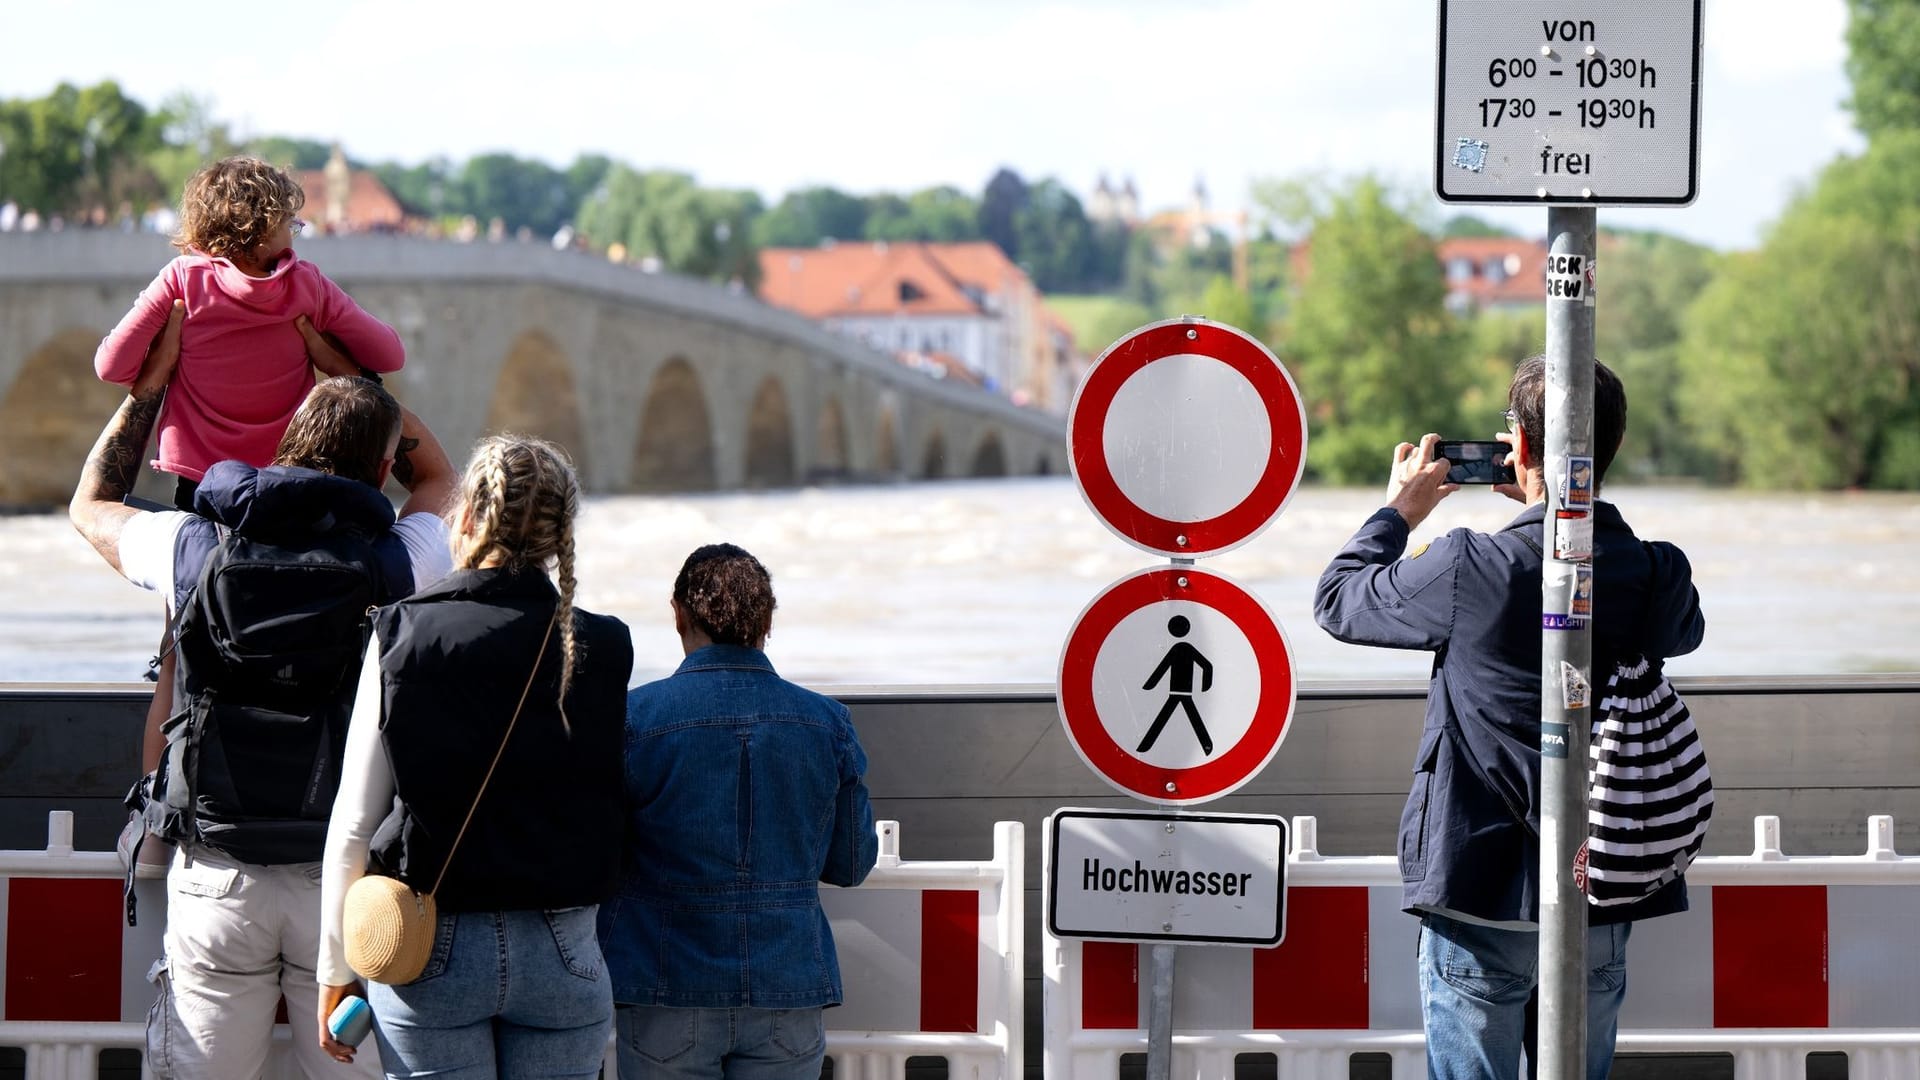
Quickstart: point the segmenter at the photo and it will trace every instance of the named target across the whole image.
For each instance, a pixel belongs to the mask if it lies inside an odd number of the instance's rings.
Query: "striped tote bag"
[[[1612,906],[1640,900],[1683,874],[1702,847],[1715,801],[1703,746],[1686,704],[1663,674],[1661,665],[1641,656],[1616,665],[1599,703],[1590,746],[1589,765],[1587,892],[1591,905]]]

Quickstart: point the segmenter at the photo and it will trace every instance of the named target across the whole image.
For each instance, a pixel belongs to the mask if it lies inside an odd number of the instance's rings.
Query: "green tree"
[[[917,191],[903,199],[893,195],[879,195],[870,199],[864,236],[870,240],[953,242],[979,239],[978,204],[971,196],[953,186],[938,186]]]
[[[210,101],[181,92],[165,99],[151,119],[158,131],[157,145],[148,153],[147,162],[165,198],[176,204],[187,180],[207,164],[233,154],[239,150],[226,125],[214,118]]]
[[[983,190],[978,212],[979,233],[982,237],[997,244],[1010,259],[1020,262],[1019,238],[1017,234],[1019,214],[1025,209],[1029,199],[1029,187],[1018,173],[1003,166],[993,174]]]
[[[1320,478],[1343,483],[1377,483],[1394,444],[1430,431],[1459,431],[1459,403],[1472,378],[1458,360],[1460,334],[1444,306],[1445,284],[1432,239],[1414,222],[1411,204],[1370,176],[1341,184],[1261,184],[1255,196],[1270,212],[1306,231],[1309,269],[1297,287],[1286,328],[1283,349],[1307,399],[1310,434],[1309,468]]]
[[[371,170],[410,214],[436,219],[450,216],[457,217],[467,212],[467,202],[454,165],[446,157],[436,157],[412,166],[389,162],[372,165]]]
[[[1212,320],[1228,324],[1263,339],[1267,336],[1251,296],[1236,286],[1230,278],[1220,274],[1210,282],[1199,303],[1199,313]]]
[[[1679,403],[1682,368],[1689,358],[1682,347],[1685,311],[1712,279],[1718,260],[1711,249],[1662,233],[1606,230],[1601,237],[1596,282],[1596,353],[1624,380],[1630,401],[1629,434],[1613,474],[1664,477],[1707,474],[1714,471],[1694,438],[1695,426]]]
[[[265,136],[251,140],[246,147],[246,152],[273,164],[299,170],[318,170],[324,168],[331,155],[331,147],[327,143],[311,139],[277,136]]]
[[[1496,225],[1476,216],[1468,214],[1457,214],[1448,218],[1441,227],[1440,235],[1444,238],[1511,237],[1517,235],[1510,230]]]
[[[536,159],[523,159],[507,153],[489,153],[470,158],[459,171],[459,183],[464,199],[464,211],[485,222],[499,217],[510,231],[524,227],[548,236],[573,215],[574,202],[566,174]]]
[[[1920,128],[1920,0],[1848,0],[1849,16],[1847,39],[1849,54],[1847,70],[1854,87],[1848,104],[1861,131],[1872,139],[1885,132]]]
[[[566,169],[565,177],[569,195],[570,212],[577,212],[579,205],[601,185],[614,163],[609,157],[601,154],[581,154]]]
[[[752,239],[753,221],[764,211],[760,198],[752,192],[701,189],[690,174],[670,170],[640,171],[618,164],[608,171],[604,184],[580,207],[577,226],[599,248],[621,243],[630,259],[656,258],[666,270],[717,281],[738,281],[750,287],[758,282],[757,250]]]
[[[1077,197],[1056,179],[1047,178],[1029,187],[1026,203],[1014,215],[1017,258],[1041,291],[1080,291],[1087,287],[1093,252],[1092,228]]]
[[[1691,362],[1683,371],[1681,408],[1728,471],[1743,483],[1755,487],[1920,489],[1920,307],[1920,198],[1915,197],[1914,178],[1920,175],[1920,131],[1881,130],[1863,155],[1834,161],[1784,212],[1759,251],[1731,257],[1685,317],[1685,350]]]
[[[147,111],[141,104],[125,96],[116,83],[109,80],[84,89],[64,82],[43,98],[0,101],[0,195],[48,213],[84,212],[100,205],[112,210],[122,200],[148,197],[159,188],[143,157],[155,141]]]
[[[860,198],[829,186],[813,186],[790,191],[755,223],[755,238],[760,245],[770,247],[815,247],[824,239],[855,240],[864,237],[868,215],[868,204]]]

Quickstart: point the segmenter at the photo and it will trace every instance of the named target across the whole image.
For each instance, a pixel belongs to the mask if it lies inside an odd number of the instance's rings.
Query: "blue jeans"
[[[432,1076],[440,1080],[535,1077],[598,1077],[610,1029],[612,1012],[611,985],[597,940],[595,907],[550,910],[440,914],[432,953],[421,977],[403,987],[372,983],[367,988],[382,1060],[390,1078]]]
[[[819,1080],[825,1048],[823,1009],[819,1007],[779,1010],[755,1008],[685,1008],[621,1005],[617,1010],[619,1080]]]
[[[1419,968],[1429,1080],[1517,1080],[1526,1043],[1526,1013],[1537,980],[1538,932],[1485,927],[1425,912],[1419,940]],[[1588,1080],[1606,1080],[1612,1063],[1618,1015],[1626,990],[1625,954],[1631,923],[1589,927],[1587,942],[1588,963],[1586,1061]]]

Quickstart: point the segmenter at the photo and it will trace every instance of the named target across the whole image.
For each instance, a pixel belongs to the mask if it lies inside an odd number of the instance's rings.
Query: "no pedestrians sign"
[[[1058,680],[1060,713],[1071,744],[1093,771],[1118,790],[1151,803],[1174,806],[1198,804],[1224,796],[1254,778],[1271,760],[1288,730],[1296,698],[1290,647],[1279,623],[1258,597],[1223,575],[1184,566],[1143,570],[1119,580],[1096,597],[1076,620],[1062,654]]]

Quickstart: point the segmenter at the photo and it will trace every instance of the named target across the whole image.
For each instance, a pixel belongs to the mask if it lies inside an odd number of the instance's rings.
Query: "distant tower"
[[[330,231],[341,231],[345,226],[351,190],[351,174],[341,146],[337,141],[332,145],[330,155],[323,171],[325,182],[327,202],[323,219]]]
[[[1190,241],[1195,248],[1206,248],[1211,239],[1210,217],[1208,192],[1202,176],[1196,174],[1189,211]]]
[[[1118,196],[1118,213],[1121,221],[1129,227],[1136,227],[1142,219],[1139,194],[1134,179],[1128,175]]]
[[[1106,174],[1102,172],[1094,189],[1088,200],[1087,213],[1088,219],[1097,224],[1109,224],[1118,220],[1119,214],[1115,199],[1115,194]]]

